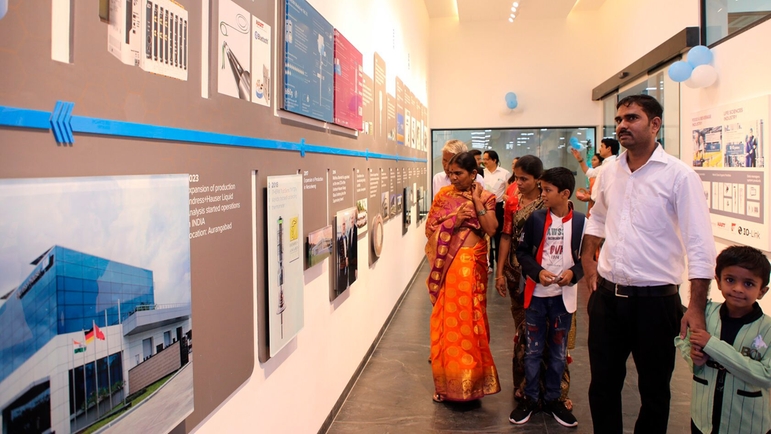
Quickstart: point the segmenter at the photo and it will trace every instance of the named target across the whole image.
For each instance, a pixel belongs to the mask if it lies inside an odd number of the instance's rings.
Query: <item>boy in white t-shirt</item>
[[[532,214],[525,224],[516,251],[523,275],[527,277],[524,302],[527,328],[525,361],[525,400],[511,413],[510,422],[523,425],[539,407],[541,400],[543,411],[550,413],[562,426],[575,427],[578,423],[576,419],[560,400],[560,384],[566,364],[567,339],[572,320],[572,316],[576,309],[577,283],[583,276],[579,255],[585,220],[583,213],[575,212],[569,199],[575,187],[575,175],[566,168],[556,167],[545,171],[540,179],[544,208]],[[550,351],[546,358],[543,397],[540,392],[541,367],[546,345]]]

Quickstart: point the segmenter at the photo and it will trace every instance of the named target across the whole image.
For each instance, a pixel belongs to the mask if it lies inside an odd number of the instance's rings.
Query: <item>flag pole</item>
[[[100,417],[99,406],[99,399],[98,397],[99,389],[97,363],[97,358],[96,341],[98,340],[95,336],[96,332],[95,331],[95,322],[92,318],[92,332],[94,335],[93,342],[94,340],[94,365],[95,387],[95,399],[97,410],[97,421]]]
[[[72,402],[73,414],[75,418],[75,427],[77,432],[77,411],[75,395],[75,354],[74,349],[71,356],[72,362],[72,370],[70,376],[71,381],[72,379]]]
[[[105,309],[105,336],[107,348],[107,356],[106,360],[108,379],[108,384],[109,408],[108,410],[113,407],[112,402],[112,392],[111,387],[112,387],[110,370],[110,362],[109,339],[109,334],[107,330],[108,328],[108,320],[107,309]]]
[[[121,327],[119,328],[120,336],[120,349],[121,371],[121,378],[123,378],[123,366],[125,366],[123,358],[123,330],[122,325],[121,306],[120,299],[118,299],[118,322]],[[122,388],[123,403],[124,407],[126,404],[126,395],[125,384]],[[123,380],[122,383],[126,383]]]
[[[84,414],[85,422],[88,423],[87,414],[88,409],[87,404],[87,393],[86,370],[86,357],[87,351],[84,351],[83,354],[84,361],[83,368],[83,377],[84,399]],[[83,331],[84,335],[84,342],[86,342],[85,337],[85,331]],[[86,348],[87,350],[87,343]]]

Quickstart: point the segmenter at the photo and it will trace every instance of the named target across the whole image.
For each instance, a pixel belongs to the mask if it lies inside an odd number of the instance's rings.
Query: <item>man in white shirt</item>
[[[446,142],[442,150],[442,163],[444,171],[434,175],[432,182],[434,196],[443,187],[451,185],[448,170],[449,161],[457,154],[468,151],[468,149],[464,142],[454,139]],[[484,180],[478,172],[475,181],[483,187],[485,186]]]
[[[583,157],[580,152],[573,148],[570,149],[573,155],[579,163],[582,170],[589,179],[595,177],[594,186],[592,190],[590,198],[593,202],[596,201],[597,189],[598,191],[599,176],[603,168],[608,166],[616,159],[620,149],[620,145],[617,140],[610,138],[603,138],[596,152],[603,158],[603,160],[599,167],[588,167]]]
[[[673,339],[679,332],[684,337],[687,328],[704,330],[705,326],[704,314],[709,284],[714,273],[716,252],[712,235],[710,218],[699,176],[682,161],[666,153],[656,141],[656,136],[661,127],[663,110],[658,101],[647,95],[635,95],[624,98],[617,104],[616,131],[620,144],[627,149],[610,165],[603,164],[602,179],[608,180],[599,185],[597,199],[586,227],[581,258],[587,285],[592,292],[589,302],[589,355],[591,371],[589,398],[595,433],[617,433],[623,430],[621,396],[629,353],[633,354],[638,374],[641,406],[635,429],[635,433],[666,433],[670,403],[670,381],[675,362]],[[688,309],[684,316],[678,291],[687,255],[691,295]],[[603,237],[605,241],[597,262],[592,257]]]
[[[496,196],[496,217],[498,220],[498,226],[491,244],[489,258],[490,269],[487,271],[492,272],[493,264],[497,264],[497,253],[500,242],[503,224],[504,210],[504,202],[503,198],[507,185],[507,181],[510,176],[510,172],[500,166],[500,162],[497,152],[492,150],[486,150],[483,155],[482,160],[485,167],[485,188],[490,192]]]

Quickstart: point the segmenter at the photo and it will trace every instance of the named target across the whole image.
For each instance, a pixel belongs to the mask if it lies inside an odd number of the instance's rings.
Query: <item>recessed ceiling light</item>
[[[512,12],[516,12],[517,8],[516,7],[512,7],[511,10]]]
[[[510,17],[509,20],[509,22],[513,23],[514,19]]]
[[[510,16],[511,20],[512,19],[516,18],[515,14],[512,13]]]
[[[513,6],[516,7],[520,6],[519,5],[519,3],[517,2],[513,2]]]

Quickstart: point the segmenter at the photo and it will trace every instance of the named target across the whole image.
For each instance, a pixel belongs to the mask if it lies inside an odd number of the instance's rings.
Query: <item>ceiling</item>
[[[430,18],[457,17],[460,22],[487,21],[503,21],[507,20],[511,11],[511,7],[514,0],[424,0]],[[569,13],[574,10],[593,10],[599,8],[606,0],[517,0],[520,5],[516,16],[528,19],[555,19],[566,18]]]

